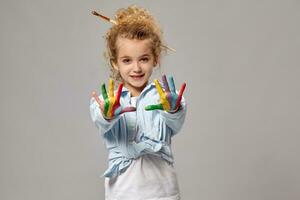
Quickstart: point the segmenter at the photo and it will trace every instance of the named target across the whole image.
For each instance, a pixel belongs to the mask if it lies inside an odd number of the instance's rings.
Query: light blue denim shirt
[[[136,111],[124,113],[109,121],[103,118],[101,111],[98,104],[93,97],[90,101],[90,112],[92,120],[95,124],[104,140],[108,152],[109,166],[103,175],[106,177],[111,177],[119,175],[129,167],[133,160],[144,154],[154,154],[164,159],[169,163],[173,163],[173,157],[171,149],[171,137],[178,133],[182,127],[186,113],[186,105],[184,97],[181,101],[181,108],[175,113],[170,113],[160,110],[146,111],[145,108],[147,105],[158,104],[160,99],[154,83],[148,84],[137,98],[136,103]],[[123,87],[120,100],[120,104],[124,107],[130,106],[131,95],[127,88]],[[136,132],[128,128],[127,123],[130,119],[136,119]],[[103,99],[102,94],[98,98]]]

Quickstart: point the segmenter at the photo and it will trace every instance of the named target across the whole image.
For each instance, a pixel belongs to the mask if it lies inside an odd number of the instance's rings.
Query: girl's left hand
[[[174,80],[172,76],[169,77],[169,81],[167,81],[167,79],[165,75],[163,75],[162,78],[164,86],[165,91],[164,92],[160,84],[157,79],[154,80],[157,90],[160,96],[160,104],[146,106],[144,110],[154,110],[158,109],[167,111],[168,112],[173,113],[177,111],[180,107],[182,96],[186,86],[186,83],[183,83],[180,90],[178,94],[176,92]]]

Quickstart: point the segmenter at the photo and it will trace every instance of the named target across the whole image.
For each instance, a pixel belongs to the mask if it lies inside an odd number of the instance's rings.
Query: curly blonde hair
[[[146,9],[140,7],[133,5],[126,8],[122,8],[117,11],[115,16],[115,20],[117,24],[111,27],[106,34],[106,49],[105,56],[109,62],[110,67],[111,71],[111,78],[121,82],[121,77],[118,71],[113,68],[113,63],[117,63],[118,49],[116,44],[118,37],[121,37],[129,39],[136,39],[140,40],[149,39],[154,59],[155,64],[160,64],[160,59],[162,51],[165,50],[162,40],[162,36],[163,32],[158,24],[154,18]]]

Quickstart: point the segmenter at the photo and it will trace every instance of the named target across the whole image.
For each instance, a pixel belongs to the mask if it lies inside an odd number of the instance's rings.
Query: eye
[[[125,64],[129,64],[130,63],[130,59],[128,58],[126,58],[121,61]]]
[[[149,58],[147,57],[145,57],[140,60],[143,62],[148,62],[149,60]]]

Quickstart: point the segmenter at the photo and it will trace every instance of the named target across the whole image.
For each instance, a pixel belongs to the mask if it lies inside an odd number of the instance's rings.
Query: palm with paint
[[[95,99],[99,105],[103,115],[105,119],[112,119],[117,116],[123,113],[128,112],[136,111],[136,107],[127,107],[123,108],[120,104],[120,99],[123,85],[124,84],[120,83],[117,90],[116,95],[114,95],[114,82],[111,78],[109,81],[109,93],[107,94],[105,83],[102,84],[101,88],[103,99],[104,100],[99,99],[99,98],[95,91],[91,93],[93,94],[92,95]]]
[[[176,112],[180,107],[182,96],[186,86],[186,83],[183,83],[178,94],[177,95],[174,80],[172,76],[169,77],[168,82],[165,75],[163,75],[162,78],[163,83],[164,87],[164,91],[162,88],[158,80],[154,80],[155,85],[160,96],[160,103],[155,105],[150,105],[145,107],[146,110],[157,110],[157,109],[166,111],[172,113]]]

